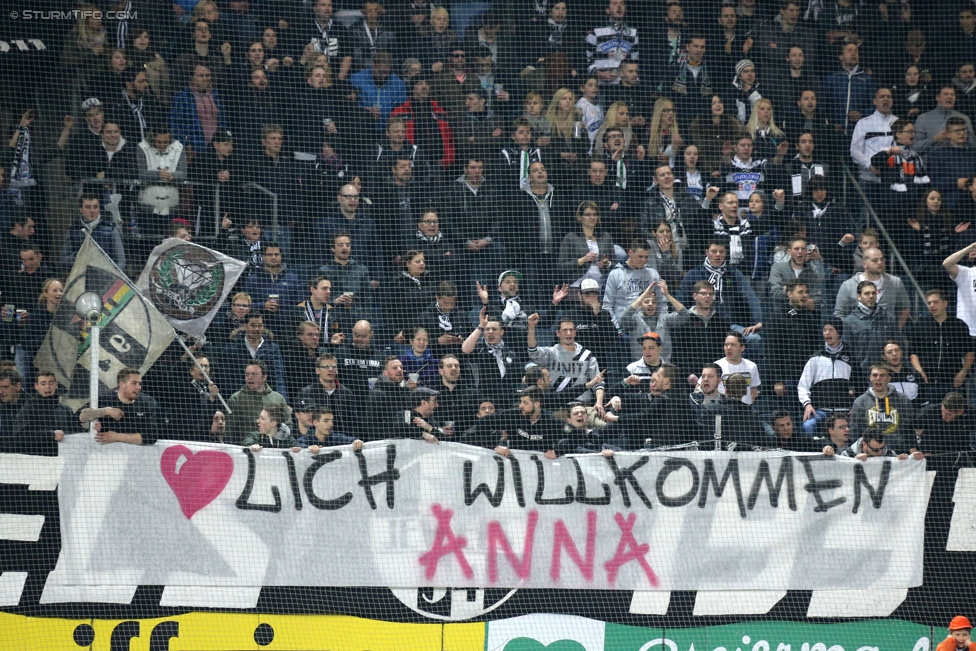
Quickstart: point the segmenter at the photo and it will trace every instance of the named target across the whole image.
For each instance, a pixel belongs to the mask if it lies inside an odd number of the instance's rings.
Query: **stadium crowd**
[[[15,119],[2,168],[0,443],[5,450],[56,454],[56,440],[96,419],[101,442],[149,443],[168,438],[311,450],[395,436],[560,454],[713,444],[718,426],[726,449],[782,448],[858,457],[901,456],[969,450],[976,440],[972,367],[976,351],[976,201],[976,5],[947,3],[917,8],[902,0],[727,0],[723,3],[603,0],[432,4],[429,0],[177,1],[171,5],[127,0],[87,6],[58,47],[69,109],[59,132],[45,133],[35,107]],[[61,301],[64,279],[89,233],[118,266],[137,276],[150,250],[166,236],[195,241],[248,262],[247,271],[189,360],[175,344],[145,375],[123,369],[117,394],[76,415],[58,403],[58,381],[32,364]],[[77,220],[63,233],[50,232],[51,186],[68,186],[77,198]],[[876,230],[843,172],[850,167],[891,239]],[[111,9],[140,19],[101,20],[98,12]],[[906,273],[921,285],[924,307]]]

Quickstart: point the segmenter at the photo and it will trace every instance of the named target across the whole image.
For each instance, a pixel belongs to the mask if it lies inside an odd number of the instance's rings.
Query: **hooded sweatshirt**
[[[600,371],[597,359],[588,349],[584,349],[579,343],[575,343],[573,352],[567,351],[559,344],[549,347],[528,347],[529,356],[532,361],[549,370],[554,392],[566,392],[568,401],[572,399],[589,402],[593,394],[585,385],[596,377]],[[593,390],[604,388],[604,382],[594,385]]]
[[[875,426],[880,428],[889,444],[899,451],[907,451],[907,445],[914,441],[912,426],[914,417],[914,409],[906,396],[889,388],[885,396],[879,398],[872,387],[855,400],[851,411],[850,428],[850,437],[860,437],[864,432],[866,427]]]
[[[633,270],[625,261],[617,264],[608,275],[603,300],[603,309],[608,311],[612,314],[615,326],[621,328],[621,319],[625,310],[643,293],[652,282],[658,282],[661,278],[657,270],[647,265]],[[666,305],[665,299],[660,289],[655,289],[658,307]]]
[[[265,435],[257,431],[251,432],[244,440],[243,445],[246,446],[257,444],[263,447],[280,448],[288,448],[296,446],[297,442],[290,428],[287,424],[280,424],[271,435]]]

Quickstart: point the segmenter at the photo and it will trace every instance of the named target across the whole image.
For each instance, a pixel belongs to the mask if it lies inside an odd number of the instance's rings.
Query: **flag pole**
[[[182,334],[177,336],[177,340],[193,362],[194,366],[198,369],[205,379],[208,385],[208,386],[213,383],[207,372],[203,368],[200,364],[195,355],[186,344]],[[220,392],[218,390],[217,397],[229,415],[232,411]]]

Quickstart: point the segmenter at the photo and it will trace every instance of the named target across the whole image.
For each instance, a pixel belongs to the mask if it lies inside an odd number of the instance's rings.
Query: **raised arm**
[[[942,264],[943,268],[948,272],[951,278],[955,279],[959,272],[958,263],[964,258],[976,253],[976,241],[966,247],[952,254],[945,259]]]
[[[463,354],[469,354],[473,353],[478,343],[487,324],[487,307],[483,307],[479,314],[479,324],[465,340],[462,344],[461,349]]]

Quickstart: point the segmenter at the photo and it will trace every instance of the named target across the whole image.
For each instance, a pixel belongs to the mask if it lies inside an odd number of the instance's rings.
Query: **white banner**
[[[60,488],[62,552],[53,578],[67,586],[157,585],[176,586],[418,586],[659,590],[858,590],[906,588],[921,585],[926,486],[924,461],[873,458],[864,464],[849,459],[779,453],[714,453],[589,455],[546,460],[541,454],[515,453],[507,460],[483,448],[402,440],[370,443],[357,454],[347,447],[326,450],[317,455],[269,449],[255,453],[238,447],[161,441],[154,446],[96,445],[88,435],[73,435],[60,445],[64,464]]]

